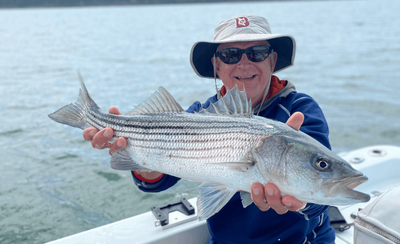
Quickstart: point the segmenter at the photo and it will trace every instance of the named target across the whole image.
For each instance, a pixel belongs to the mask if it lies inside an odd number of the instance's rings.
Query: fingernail
[[[258,188],[255,188],[253,191],[254,195],[259,195],[260,191]]]
[[[117,146],[120,147],[124,144],[123,143],[122,140],[118,140],[117,142]]]
[[[104,138],[105,137],[108,137],[110,135],[107,130],[103,133]]]
[[[100,145],[96,144],[95,147],[98,149],[102,149],[104,147],[105,143],[104,143]]]
[[[272,196],[274,194],[274,190],[270,188],[266,188],[268,189],[266,190],[268,195]]]
[[[308,203],[304,203],[302,207],[301,207],[296,211],[300,211],[304,209],[305,209],[305,208],[307,204]]]
[[[94,136],[95,133],[93,132],[95,131],[91,131],[88,133],[90,136]]]
[[[288,204],[284,204],[288,207],[291,207],[292,205],[292,203],[290,202],[286,203]]]

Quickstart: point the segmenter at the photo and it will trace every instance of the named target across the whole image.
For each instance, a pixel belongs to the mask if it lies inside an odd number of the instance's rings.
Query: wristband
[[[158,177],[155,179],[150,180],[148,179],[143,178],[142,176],[137,173],[135,172],[137,171],[133,171],[133,173],[135,176],[137,178],[142,181],[146,182],[147,183],[154,183],[160,180],[164,175],[165,174],[162,174]]]

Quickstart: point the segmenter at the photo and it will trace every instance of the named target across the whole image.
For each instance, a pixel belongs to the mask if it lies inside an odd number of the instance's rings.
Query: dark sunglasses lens
[[[218,56],[224,63],[229,64],[234,64],[239,62],[241,58],[242,53],[240,49],[234,48],[230,48],[222,50],[221,49],[218,53]]]
[[[270,48],[265,46],[257,46],[253,47],[246,49],[246,53],[249,60],[253,62],[260,62],[265,60],[269,56],[270,52]]]
[[[245,52],[249,60],[253,62],[260,62],[265,60],[269,55],[271,51],[270,47],[266,46],[254,46],[246,49],[245,50],[237,48],[229,48],[221,50],[217,52],[217,56],[221,59],[221,61],[227,64],[234,64],[238,63],[241,59],[243,53]]]

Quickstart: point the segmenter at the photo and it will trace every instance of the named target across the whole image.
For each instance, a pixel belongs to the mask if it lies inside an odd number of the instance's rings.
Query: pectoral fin
[[[198,219],[203,220],[207,219],[216,213],[220,211],[233,196],[236,192],[236,190],[220,184],[212,183],[203,183],[199,186],[198,193],[197,205],[198,211]]]
[[[232,170],[241,172],[245,172],[255,164],[254,162],[222,162],[220,163],[211,163],[209,164],[214,164],[223,165],[228,167]]]

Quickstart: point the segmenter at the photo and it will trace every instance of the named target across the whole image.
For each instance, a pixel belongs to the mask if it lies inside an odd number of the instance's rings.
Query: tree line
[[[62,7],[85,6],[96,6],[119,5],[124,5],[147,4],[157,4],[180,3],[192,3],[227,2],[239,2],[244,0],[0,0],[0,8],[12,8],[35,7]],[[255,1],[266,1],[264,0],[252,0]]]

